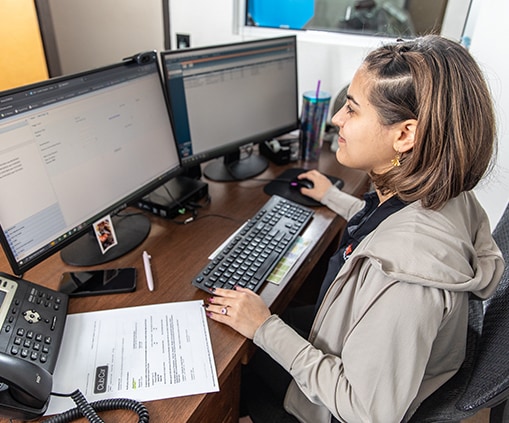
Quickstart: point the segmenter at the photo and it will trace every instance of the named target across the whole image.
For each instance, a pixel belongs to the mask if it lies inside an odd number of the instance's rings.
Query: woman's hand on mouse
[[[312,170],[299,174],[297,178],[300,179],[307,179],[313,182],[314,186],[310,189],[306,188],[301,188],[301,193],[312,198],[313,199],[320,202],[325,194],[332,185],[332,183],[329,178],[328,178],[316,170]]]

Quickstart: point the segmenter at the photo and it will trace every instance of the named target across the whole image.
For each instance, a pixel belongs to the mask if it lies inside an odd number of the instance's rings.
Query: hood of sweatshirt
[[[451,200],[441,209],[437,211],[423,209],[419,201],[411,204],[384,220],[377,229],[365,238],[344,266],[354,265],[356,260],[369,258],[373,265],[390,277],[402,281],[453,291],[465,291],[470,292],[483,299],[491,295],[496,288],[504,270],[504,262],[501,252],[492,237],[488,217],[472,192],[466,192]]]

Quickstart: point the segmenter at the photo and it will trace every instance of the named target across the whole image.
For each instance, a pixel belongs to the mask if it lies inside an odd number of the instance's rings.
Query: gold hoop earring
[[[391,160],[391,163],[393,167],[399,167],[401,165],[400,160],[401,157],[399,152],[397,152],[395,157]]]

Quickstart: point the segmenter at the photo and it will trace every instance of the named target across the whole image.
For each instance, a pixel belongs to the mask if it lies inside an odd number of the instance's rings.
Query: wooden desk
[[[259,178],[264,180],[248,180],[241,182],[215,183],[208,180],[211,203],[199,210],[198,219],[187,225],[179,225],[155,216],[150,216],[152,224],[150,234],[143,244],[128,254],[115,261],[100,267],[136,267],[139,273],[137,291],[133,293],[71,299],[68,311],[72,313],[168,302],[206,299],[208,294],[191,286],[191,280],[207,262],[207,257],[243,222],[254,214],[269,198],[262,190],[268,179],[275,178],[288,167],[317,168],[323,172],[342,178],[345,182],[344,191],[360,195],[367,189],[367,177],[363,172],[350,170],[340,166],[326,144],[319,162],[297,163],[286,166],[271,165]],[[216,393],[146,402],[151,422],[159,423],[198,422],[203,423],[238,422],[238,409],[241,363],[246,361],[252,346],[251,342],[224,325],[209,320],[209,326],[220,388]],[[344,221],[325,207],[318,207],[312,221],[304,233],[313,243],[303,264],[292,272],[291,282],[278,286],[268,283],[259,292],[274,313],[282,312],[304,283],[325,252],[337,243]],[[56,289],[61,273],[66,270],[77,270],[64,264],[59,255],[55,255],[24,274],[25,279]],[[155,292],[148,291],[144,279],[142,256],[143,249],[151,253]],[[132,413],[121,411],[112,411],[101,414],[108,423],[122,423],[138,421]],[[2,252],[0,259],[0,270],[11,274],[10,268]]]

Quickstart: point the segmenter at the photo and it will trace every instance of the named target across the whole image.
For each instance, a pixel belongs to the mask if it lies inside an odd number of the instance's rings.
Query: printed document
[[[68,314],[62,344],[53,379],[53,392],[69,393],[79,388],[89,402],[111,398],[127,398],[144,401],[218,391],[219,387],[206,316],[201,301],[188,301],[74,314]],[[72,399],[52,396],[46,415],[55,414],[76,407]]]

